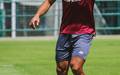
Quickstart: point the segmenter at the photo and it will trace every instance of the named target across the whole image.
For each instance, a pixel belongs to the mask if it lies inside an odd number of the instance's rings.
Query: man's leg
[[[83,70],[83,65],[85,61],[81,58],[77,56],[73,57],[72,58],[70,64],[72,71],[74,75],[85,75],[84,71]]]
[[[57,62],[57,66],[56,71],[57,71],[57,75],[67,75],[68,73],[69,66],[69,62],[67,61],[60,61],[62,62]]]
[[[92,39],[92,35],[86,34],[82,35],[75,35],[77,36],[74,35],[72,36],[73,40],[73,46],[72,55],[70,63],[70,65],[74,75],[85,75],[84,71],[83,70],[83,66],[85,62],[87,56],[89,52],[90,44],[90,43]]]
[[[70,48],[69,35],[65,34],[60,34],[60,35],[57,42],[56,49],[56,64],[57,68],[56,66],[57,75],[67,75],[68,74],[69,64],[70,59],[71,55],[70,56],[71,53]]]

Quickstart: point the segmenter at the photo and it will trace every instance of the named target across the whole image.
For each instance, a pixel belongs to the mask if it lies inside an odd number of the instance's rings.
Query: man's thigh
[[[68,34],[60,34],[56,45],[56,62],[65,61],[69,61],[71,57],[71,48],[70,39],[70,35]]]
[[[78,39],[74,42],[73,46],[72,55],[72,57],[76,56],[82,58],[84,60],[86,60],[86,58],[88,55],[90,49],[92,38],[93,40],[93,35],[89,34],[85,34],[81,35],[77,36],[78,37],[74,39]]]

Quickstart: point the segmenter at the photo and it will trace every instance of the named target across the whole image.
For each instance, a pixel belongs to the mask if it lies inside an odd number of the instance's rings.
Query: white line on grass
[[[17,69],[13,66],[15,65],[10,64],[8,65],[0,65],[0,75],[25,75],[21,73],[19,72],[21,71],[15,70]]]

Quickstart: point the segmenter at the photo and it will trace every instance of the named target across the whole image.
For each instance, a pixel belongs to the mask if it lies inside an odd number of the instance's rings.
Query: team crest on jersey
[[[79,2],[79,5],[86,6],[88,2],[88,0],[63,0],[66,2]]]
[[[74,2],[83,1],[81,0],[65,0],[63,1],[70,2]]]

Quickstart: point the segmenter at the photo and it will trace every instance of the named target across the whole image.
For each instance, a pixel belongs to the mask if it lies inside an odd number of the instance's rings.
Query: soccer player
[[[56,66],[57,75],[67,75],[69,67],[71,68],[74,75],[85,75],[84,71],[83,70],[83,66],[85,62],[87,56],[89,52],[89,50],[91,43],[92,38],[93,40],[93,36],[95,33],[95,26],[93,14],[94,0],[62,0],[63,10],[62,22],[61,24],[59,36],[56,47]],[[40,21],[40,17],[46,13],[54,2],[56,1],[54,0],[45,0],[39,8],[38,10],[34,16],[31,20],[29,25],[30,25],[34,30],[36,26],[39,25]]]

